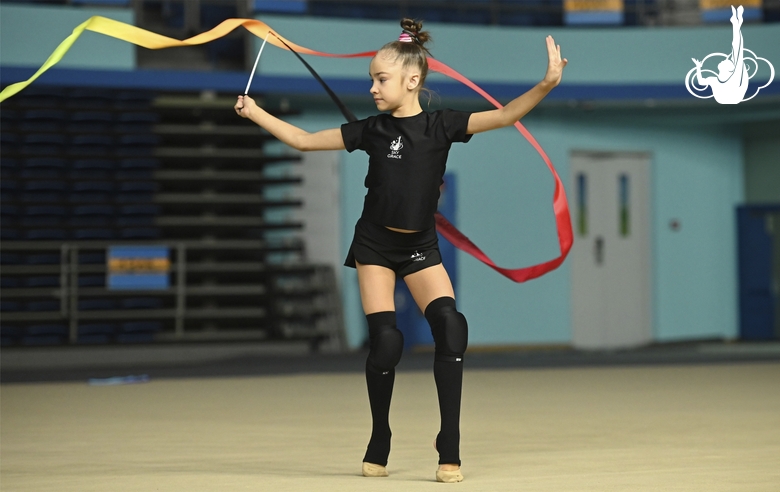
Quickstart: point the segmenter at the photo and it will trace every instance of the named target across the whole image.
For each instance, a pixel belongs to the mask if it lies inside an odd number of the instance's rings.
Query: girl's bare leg
[[[454,298],[454,291],[449,277],[442,263],[414,273],[406,276],[404,280],[409,288],[412,295],[421,311],[425,313],[425,308],[434,300],[441,297],[450,297]]]
[[[394,294],[396,279],[395,272],[387,268],[376,265],[364,265],[356,262],[359,286],[362,305],[365,314],[370,314],[378,312],[395,310],[394,299]]]

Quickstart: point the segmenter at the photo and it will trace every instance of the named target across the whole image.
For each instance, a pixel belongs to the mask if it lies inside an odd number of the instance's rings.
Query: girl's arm
[[[568,61],[560,57],[560,46],[556,46],[552,37],[547,35],[546,41],[548,54],[548,69],[543,81],[502,108],[494,110],[472,113],[469,119],[467,130],[469,135],[512,125],[533,109],[550,91],[560,83],[562,72]]]
[[[340,128],[329,129],[313,133],[307,132],[295,126],[285,122],[271,115],[261,108],[257,106],[254,100],[248,96],[239,96],[234,108],[239,116],[249,119],[259,125],[284,143],[300,151],[331,150],[344,150],[345,148]]]

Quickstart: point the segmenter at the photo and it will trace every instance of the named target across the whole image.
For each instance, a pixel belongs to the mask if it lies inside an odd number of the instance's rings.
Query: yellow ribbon
[[[27,80],[9,85],[0,92],[0,102],[16,94],[25,88],[51,67],[58,63],[85,30],[99,33],[150,49],[160,49],[174,47],[190,46],[204,44],[224,36],[241,26],[260,38],[264,38],[272,28],[260,20],[235,18],[225,20],[213,29],[184,40],[178,40],[149,31],[115,20],[100,16],[93,16],[75,28],[71,34],[56,48],[42,66]],[[339,55],[318,52],[298,45],[274,32],[275,36],[269,36],[268,42],[282,49],[287,49],[277,37],[284,41],[291,47],[300,53],[323,56],[340,57],[355,57],[363,54]]]

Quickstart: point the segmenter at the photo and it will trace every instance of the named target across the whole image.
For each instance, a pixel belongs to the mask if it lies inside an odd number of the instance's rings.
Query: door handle
[[[597,236],[594,241],[594,252],[596,265],[600,266],[603,264],[604,254],[604,240],[602,236]]]

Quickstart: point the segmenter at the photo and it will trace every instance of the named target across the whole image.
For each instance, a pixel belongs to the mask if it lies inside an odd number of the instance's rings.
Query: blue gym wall
[[[584,111],[539,108],[523,120],[551,157],[564,183],[568,183],[568,157],[573,149],[648,151],[653,154],[652,179],[653,325],[657,341],[716,337],[731,338],[737,336],[737,310],[734,205],[743,201],[743,139],[740,119],[700,117],[652,119],[641,108],[591,116]],[[552,29],[429,25],[435,39],[432,53],[478,83],[499,84],[508,93],[516,83],[518,91],[542,78],[545,68],[544,35],[553,34],[570,60],[564,83],[584,87],[596,98],[605,97],[603,86],[629,84],[635,96],[649,83],[648,89],[679,90],[693,58],[730,50],[731,27],[628,29]],[[454,145],[448,168],[459,176],[459,227],[501,265],[518,267],[550,259],[558,252],[551,206],[553,181],[540,157],[512,128],[475,136],[471,143]],[[471,324],[471,345],[566,344],[570,339],[570,275],[568,264],[540,279],[518,286],[467,256],[460,253],[458,299]],[[0,11],[2,29],[0,64],[39,66],[70,30],[98,10],[77,9],[64,21],[63,11],[34,7],[37,30],[23,29],[33,21],[20,7],[2,5]],[[335,53],[374,49],[399,34],[394,23],[272,16],[261,17],[278,31],[301,45]],[[342,247],[345,252],[364,197],[363,180],[367,166],[365,154],[344,152],[342,164]],[[92,41],[79,40],[69,55],[73,67],[98,67],[123,70],[133,67],[132,50],[111,39],[94,40],[95,33]],[[262,91],[263,80],[310,78],[295,59],[279,49],[265,51],[256,83]],[[744,26],[745,45],[780,68],[780,28],[776,25]],[[349,344],[361,345],[365,332],[354,270],[344,269],[344,294]],[[324,77],[364,83],[368,99],[367,60],[329,60],[314,57],[311,62]],[[344,121],[339,113],[319,106],[290,121],[312,131],[339,125]],[[132,23],[132,15],[127,11],[112,9],[98,13]],[[678,233],[669,230],[669,220],[678,218],[683,226]],[[457,106],[459,100],[444,98],[441,104]],[[700,107],[717,105],[713,100],[699,101]],[[566,94],[564,84],[551,94]],[[104,43],[120,44],[108,51]],[[760,95],[753,106],[760,110]]]

